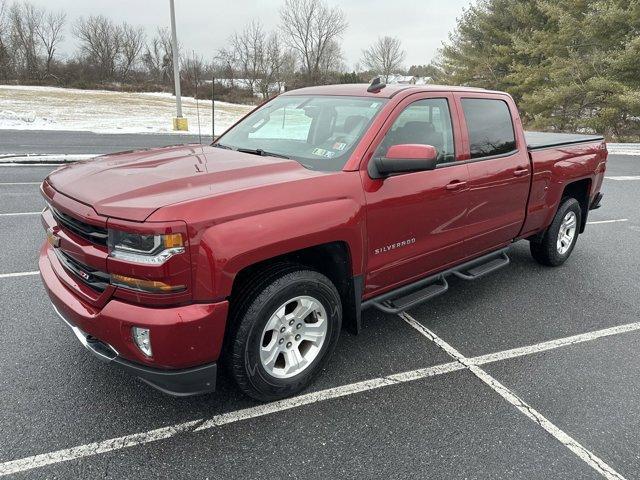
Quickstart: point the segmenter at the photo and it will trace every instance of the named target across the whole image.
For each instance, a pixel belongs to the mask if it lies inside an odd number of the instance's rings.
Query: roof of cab
[[[282,95],[324,95],[347,96],[375,97],[382,98],[390,98],[401,92],[405,91],[413,93],[421,92],[438,91],[482,92],[487,93],[504,93],[502,92],[495,92],[479,88],[437,85],[414,85],[394,84],[388,85],[376,92],[367,92],[368,84],[341,84],[337,85],[328,85],[309,87],[288,91]]]

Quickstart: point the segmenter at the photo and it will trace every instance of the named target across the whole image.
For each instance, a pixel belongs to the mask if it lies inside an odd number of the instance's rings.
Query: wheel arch
[[[298,265],[312,269],[324,275],[331,280],[340,294],[343,310],[343,326],[350,332],[355,334],[359,333],[361,320],[360,311],[360,305],[362,294],[362,275],[354,275],[353,268],[352,254],[349,244],[345,241],[333,241],[293,251],[257,262],[243,268],[235,275],[229,299],[232,306],[237,299],[244,286],[254,278],[278,264],[287,264]]]
[[[592,182],[591,178],[586,178],[571,182],[565,185],[559,206],[565,198],[574,198],[579,202],[581,209],[581,223],[579,233],[583,233],[585,230],[589,209],[589,204]]]

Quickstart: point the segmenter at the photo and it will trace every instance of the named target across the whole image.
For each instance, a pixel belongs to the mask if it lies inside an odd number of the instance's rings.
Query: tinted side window
[[[380,145],[376,151],[375,156],[385,156],[387,151],[390,146],[402,144],[421,144],[434,146],[438,153],[438,163],[451,162],[455,160],[453,133],[451,118],[447,99],[423,99],[415,102],[406,107],[396,119]]]
[[[462,99],[462,105],[469,134],[471,158],[481,158],[510,152],[516,149],[515,135],[511,116],[507,105],[503,100],[481,99]]]

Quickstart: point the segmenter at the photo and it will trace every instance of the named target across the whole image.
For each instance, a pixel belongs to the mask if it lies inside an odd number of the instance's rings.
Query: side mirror
[[[382,178],[389,175],[399,173],[406,173],[430,170],[435,170],[437,163],[437,158],[438,154],[436,148],[430,145],[414,144],[402,144],[391,146],[388,150],[386,156],[374,158],[370,165],[374,167],[370,172],[372,178]]]

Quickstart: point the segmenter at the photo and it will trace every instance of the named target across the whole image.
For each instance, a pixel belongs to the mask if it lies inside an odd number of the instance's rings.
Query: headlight
[[[108,233],[108,239],[109,255],[114,258],[136,263],[151,264],[161,264],[176,254],[184,253],[185,249],[182,235],[178,233],[163,235],[145,235],[132,233],[128,233],[123,231],[110,229]]]

